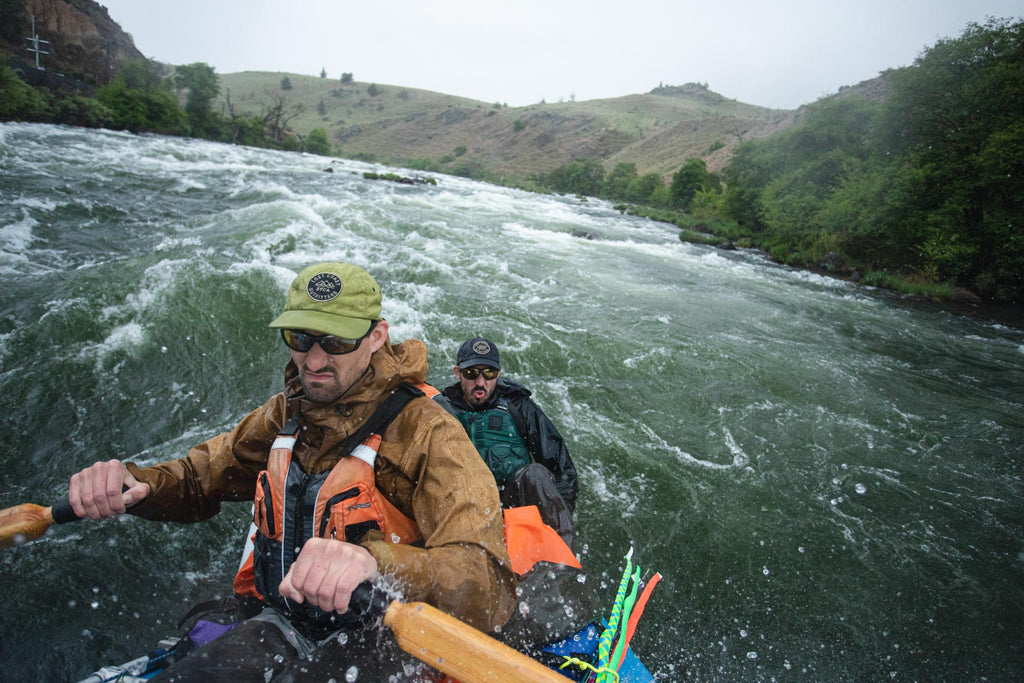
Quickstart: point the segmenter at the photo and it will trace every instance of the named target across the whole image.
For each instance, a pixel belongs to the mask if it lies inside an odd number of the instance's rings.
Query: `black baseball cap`
[[[487,366],[501,370],[498,348],[488,339],[481,337],[475,337],[464,342],[460,347],[457,354],[457,364],[460,369],[475,366]]]

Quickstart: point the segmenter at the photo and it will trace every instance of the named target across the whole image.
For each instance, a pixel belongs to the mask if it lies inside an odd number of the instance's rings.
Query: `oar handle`
[[[375,590],[371,581],[365,581],[356,587],[350,598],[349,609],[353,616],[362,623],[381,618],[385,613],[391,601],[384,590]]]
[[[61,524],[77,521],[81,519],[74,511],[68,500],[63,500],[53,505],[50,509],[50,514],[54,523]]]

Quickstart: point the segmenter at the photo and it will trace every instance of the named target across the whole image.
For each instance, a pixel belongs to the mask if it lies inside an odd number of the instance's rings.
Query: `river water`
[[[774,264],[753,252],[728,252],[682,243],[667,226],[621,215],[605,202],[531,194],[436,174],[437,185],[365,180],[363,170],[394,171],[349,161],[162,137],[26,124],[0,124],[0,420],[7,444],[0,458],[0,506],[59,501],[74,470],[112,456],[145,464],[182,456],[190,445],[226,429],[279,388],[287,351],[266,324],[278,313],[293,275],[309,262],[338,259],[364,266],[381,282],[393,339],[422,338],[429,346],[432,383],[447,385],[457,344],[476,333],[491,337],[502,351],[506,374],[528,386],[565,436],[581,477],[578,519],[586,579],[610,606],[628,548],[645,571],[663,574],[634,639],[634,647],[661,681],[852,681],[1019,680],[1024,670],[1024,324],[956,313]],[[55,527],[49,537],[0,554],[0,680],[75,680],[103,664],[128,660],[176,632],[175,622],[192,603],[224,592],[236,566],[249,507],[234,504],[205,525],[166,525],[129,518]]]

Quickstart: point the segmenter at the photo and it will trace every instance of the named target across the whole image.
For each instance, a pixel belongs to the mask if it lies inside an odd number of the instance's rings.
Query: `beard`
[[[342,387],[337,372],[333,369],[318,370],[318,374],[330,374],[332,379],[311,381],[306,378],[305,372],[300,372],[300,382],[307,400],[320,404],[330,404],[337,400],[347,391],[349,387]]]
[[[474,387],[468,392],[464,392],[464,399],[467,405],[474,409],[482,408],[489,400],[492,392],[488,392],[483,388],[478,389]]]

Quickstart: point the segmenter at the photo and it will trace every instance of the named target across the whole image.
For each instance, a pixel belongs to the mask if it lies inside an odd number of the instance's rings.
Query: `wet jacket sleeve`
[[[512,406],[515,412],[514,417],[531,455],[535,461],[544,465],[554,476],[557,489],[568,506],[570,511],[574,511],[578,490],[577,473],[562,437],[555,426],[531,398],[525,397],[514,402]]]
[[[494,479],[456,419],[427,398],[410,405],[385,433],[379,456],[402,471],[404,477],[378,476],[378,484],[412,487],[405,495],[399,490],[383,491],[397,505],[404,500],[423,537],[423,547],[368,540],[361,543],[375,556],[381,573],[393,575],[401,582],[407,600],[427,602],[481,629],[490,631],[507,622],[516,604],[515,581],[505,547],[501,507]]]
[[[186,457],[144,468],[128,462],[127,467],[135,477],[151,486],[150,495],[130,510],[131,514],[148,519],[163,521],[194,522],[205,520],[217,514],[223,501],[249,501],[253,500],[256,478],[267,462],[270,448],[285,419],[286,407],[284,396],[279,394],[245,417],[232,431],[221,434],[192,448]]]

